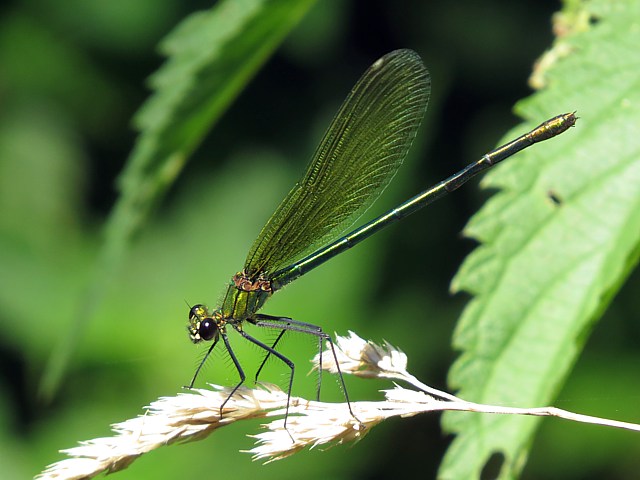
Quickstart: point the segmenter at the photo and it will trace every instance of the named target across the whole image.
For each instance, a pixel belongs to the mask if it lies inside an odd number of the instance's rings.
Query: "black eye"
[[[198,332],[201,339],[207,341],[213,339],[217,334],[218,330],[218,326],[212,318],[204,318],[200,324]]]

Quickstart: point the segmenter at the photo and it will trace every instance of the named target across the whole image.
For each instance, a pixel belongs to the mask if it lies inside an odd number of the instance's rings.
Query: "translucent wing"
[[[263,273],[268,275],[290,264],[336,237],[356,220],[378,197],[390,182],[403,161],[414,138],[427,106],[430,92],[430,76],[419,56],[411,50],[396,50],[380,58],[363,75],[346,98],[319,145],[303,177],[288,194],[264,227],[249,252],[244,269],[251,278]]]

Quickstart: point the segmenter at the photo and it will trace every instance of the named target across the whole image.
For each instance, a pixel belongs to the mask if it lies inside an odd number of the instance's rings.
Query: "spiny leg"
[[[189,385],[183,388],[192,389],[195,383],[197,377],[203,366],[216,345],[219,339],[219,337],[215,339],[198,366],[191,381]]]
[[[282,328],[276,339],[271,346],[274,351],[278,343],[284,335],[286,331],[295,331],[305,333],[309,333],[314,330],[321,334],[323,333],[320,327],[313,324],[297,321],[287,317],[281,317],[262,314],[257,314],[255,318],[249,320],[252,324],[265,328]],[[322,372],[322,354],[323,356],[322,343],[324,337],[314,334],[318,339],[319,362],[318,371],[317,392],[316,399],[320,401],[320,396]],[[263,360],[256,373],[255,380],[257,382],[260,373],[272,353],[268,350]]]
[[[284,427],[286,431],[286,425],[288,417],[291,393],[295,369],[295,365],[290,359],[259,340],[253,337],[234,325],[234,328],[246,339],[277,357],[289,367],[291,372],[290,375],[287,393],[287,403],[285,413]]]
[[[220,407],[220,417],[222,419],[223,409],[227,402],[231,399],[238,389],[244,382],[246,380],[246,376],[239,362],[232,349],[227,336],[225,332],[221,332],[220,336],[221,335],[227,350],[237,370],[240,377],[240,381],[232,390]],[[239,330],[234,324],[234,328],[239,331]]]
[[[261,371],[266,364],[269,358],[270,358],[271,352],[267,350],[265,355],[261,363],[256,372],[255,376],[255,380],[256,384],[258,382],[258,378],[261,372]],[[270,349],[275,349],[278,343],[283,336],[286,331],[287,330],[281,330],[278,335],[276,339],[271,345]]]
[[[331,349],[332,354],[338,374],[343,393],[349,409],[349,411],[354,418],[364,427],[364,424],[359,420],[355,414],[352,409],[347,390],[337,357],[333,340],[327,333],[326,340],[329,344]],[[320,363],[322,360],[322,352],[320,355]]]
[[[311,324],[297,321],[287,317],[279,317],[259,314],[254,318],[248,320],[254,325],[265,328],[272,328],[303,333],[316,336],[319,341],[319,366],[318,399],[319,399],[322,370],[322,340],[328,341],[336,367],[343,393],[348,406],[349,411],[356,420],[361,423],[352,410],[345,382],[339,364],[334,344],[330,335],[324,332],[321,327]],[[280,358],[281,354],[272,349],[264,348],[270,353],[272,353]],[[293,377],[290,382],[290,389],[292,384]],[[293,375],[293,366],[292,368],[292,377]],[[287,415],[288,413],[288,404],[287,406]]]

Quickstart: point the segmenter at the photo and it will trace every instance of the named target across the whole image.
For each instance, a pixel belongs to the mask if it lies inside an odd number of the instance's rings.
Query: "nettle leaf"
[[[279,2],[270,2],[263,0],[227,0],[219,3],[212,9],[192,15],[183,21],[161,44],[161,51],[168,56],[167,62],[150,79],[155,93],[140,110],[135,120],[140,135],[119,182],[122,193],[109,224],[113,230],[124,229],[124,236],[130,234],[145,217],[148,210],[174,180],[188,157],[260,67],[312,5],[315,0],[287,0]]]
[[[565,22],[565,33],[543,59],[536,77],[547,83],[543,90],[517,105],[517,112],[528,120],[506,139],[531,128],[549,116],[576,109],[580,118],[575,128],[558,138],[533,147],[485,176],[484,185],[500,190],[470,222],[465,233],[482,243],[466,260],[454,280],[452,290],[470,292],[474,297],[465,310],[454,335],[454,346],[462,352],[450,371],[450,384],[463,399],[483,403],[527,407],[551,405],[587,340],[591,329],[637,263],[640,250],[640,46],[640,1],[596,1],[580,3],[579,10],[567,10],[556,21]],[[488,460],[503,462],[499,478],[516,478],[524,466],[532,439],[541,419],[448,412],[443,419],[445,429],[456,434],[441,467],[440,478],[478,478]]]

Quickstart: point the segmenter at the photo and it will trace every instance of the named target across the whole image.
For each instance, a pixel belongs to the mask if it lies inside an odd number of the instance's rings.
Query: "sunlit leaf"
[[[568,21],[569,33],[557,40],[542,74],[546,89],[519,104],[517,110],[527,121],[518,130],[528,128],[551,114],[576,110],[580,118],[575,129],[559,138],[530,150],[486,177],[485,185],[501,190],[470,223],[465,232],[483,244],[466,260],[454,281],[453,289],[471,292],[474,297],[466,309],[456,331],[454,343],[462,353],[450,372],[450,383],[465,400],[525,407],[550,405],[588,339],[593,324],[597,321],[638,261],[640,233],[640,56],[638,56],[640,4],[632,0],[616,2],[598,1],[582,4],[587,10],[568,11],[557,22]],[[541,420],[451,413],[443,417],[446,429],[457,434],[440,469],[441,478],[478,478],[487,460],[504,458],[500,478],[515,478],[524,466],[534,433]]]

